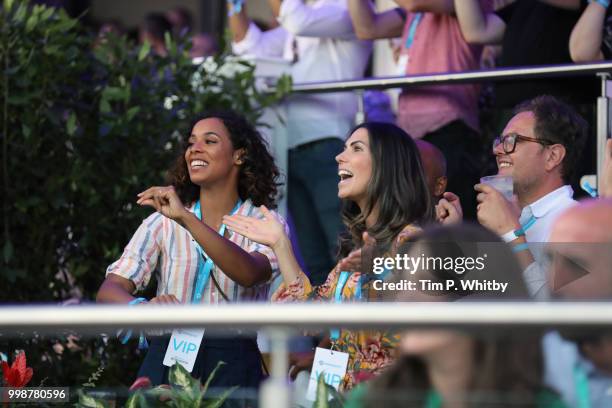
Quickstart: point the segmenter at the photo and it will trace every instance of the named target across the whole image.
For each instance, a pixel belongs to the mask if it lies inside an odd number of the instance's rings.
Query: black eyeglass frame
[[[540,144],[544,146],[549,146],[557,143],[544,139],[534,138],[518,134],[519,133],[509,133],[509,134],[498,136],[493,140],[493,150],[501,143],[505,154],[510,154],[514,152],[516,148],[517,141],[523,141],[532,142]],[[512,140],[512,149],[506,149],[506,140]]]

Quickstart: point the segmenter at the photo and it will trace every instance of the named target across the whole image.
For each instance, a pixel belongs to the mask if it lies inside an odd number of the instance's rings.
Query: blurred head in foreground
[[[612,299],[612,198],[594,200],[587,200],[567,210],[556,220],[551,233],[551,242],[547,244],[547,252],[550,258],[550,269],[548,275],[549,286],[554,297],[558,299],[579,301],[590,300],[599,301]],[[604,374],[612,376],[612,331],[607,328],[603,329],[594,328],[583,330],[560,330],[564,337],[576,343],[582,355]]]
[[[511,399],[516,403],[531,406],[542,398],[556,398],[553,394],[545,391],[542,385],[542,360],[539,334],[522,332],[516,337],[504,332],[482,331],[476,332],[448,329],[412,329],[402,333],[399,348],[400,355],[396,364],[384,374],[371,383],[367,406],[379,406],[385,396],[385,407],[405,406],[425,400],[427,404],[439,402],[440,406],[488,406]],[[396,299],[402,301],[456,301],[510,299],[527,299],[527,291],[521,277],[521,271],[509,247],[496,236],[482,227],[474,225],[460,225],[449,227],[436,227],[426,230],[412,243],[408,243],[398,252],[423,260],[417,269],[403,269],[396,277],[396,281],[406,280],[415,283],[417,290],[399,291]],[[508,284],[504,290],[492,286],[493,282]],[[427,285],[435,282],[443,285],[435,288]],[[403,304],[408,309],[410,304]]]
[[[586,200],[562,213],[554,224],[546,251],[551,259],[548,281],[551,292],[555,298],[570,300],[612,300],[612,199]]]

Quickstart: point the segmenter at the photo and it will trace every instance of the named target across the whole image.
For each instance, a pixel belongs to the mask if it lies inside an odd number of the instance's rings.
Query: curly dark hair
[[[269,208],[276,208],[277,189],[280,184],[278,180],[280,174],[268,149],[267,144],[259,132],[242,115],[230,110],[207,112],[192,122],[191,130],[201,119],[214,118],[221,120],[228,131],[234,149],[245,149],[242,158],[243,163],[240,169],[238,184],[238,194],[242,200],[250,199],[255,206],[264,205]],[[167,182],[174,186],[183,203],[191,206],[199,197],[200,188],[191,182],[184,155],[186,144],[177,156],[174,164],[167,174]]]
[[[565,183],[571,183],[575,177],[575,170],[578,163],[587,138],[588,123],[571,107],[567,104],[550,95],[543,95],[523,102],[514,108],[513,114],[516,115],[522,112],[532,112],[535,118],[534,134],[537,138],[546,140],[563,145],[566,149],[566,154],[561,164],[561,177]]]

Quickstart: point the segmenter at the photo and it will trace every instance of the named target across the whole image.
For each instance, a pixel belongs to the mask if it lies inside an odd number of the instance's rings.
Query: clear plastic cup
[[[481,183],[486,184],[492,187],[502,193],[506,199],[511,200],[513,199],[513,181],[512,176],[491,175],[493,176],[486,176],[481,178],[480,181]]]

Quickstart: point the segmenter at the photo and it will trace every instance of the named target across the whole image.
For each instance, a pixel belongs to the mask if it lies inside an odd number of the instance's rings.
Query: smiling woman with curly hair
[[[230,111],[207,113],[195,121],[183,151],[168,174],[169,186],[151,187],[138,195],[138,204],[153,207],[157,212],[145,219],[132,238],[119,259],[108,267],[105,279],[97,295],[98,302],[135,304],[140,303],[172,304],[177,303],[216,303],[263,300],[269,299],[270,284],[278,273],[278,263],[272,249],[225,228],[223,215],[238,214],[258,218],[265,217],[258,206],[274,207],[279,172],[260,134],[242,116]],[[196,358],[192,373],[194,377],[205,380],[219,360],[230,363],[221,367],[211,383],[212,387],[242,386],[256,388],[263,377],[261,369],[261,358],[254,336],[240,336],[228,329],[224,338],[205,336]],[[150,377],[152,384],[168,383],[168,368],[162,364],[170,337],[166,335],[152,339],[151,346],[138,375]],[[135,297],[135,293],[146,286],[155,271],[158,283],[157,296],[149,300]]]
[[[223,111],[206,113],[193,124],[208,118],[215,118],[221,120],[228,131],[230,139],[235,150],[243,149],[242,162],[240,169],[238,184],[238,194],[243,199],[250,198],[255,206],[264,205],[269,208],[275,208],[278,182],[279,172],[260,134],[246,119],[231,111]],[[193,203],[198,199],[201,188],[190,179],[186,157],[182,152],[177,158],[172,169],[168,173],[167,181],[174,186],[177,193],[184,203]],[[184,153],[190,141],[185,140]]]

